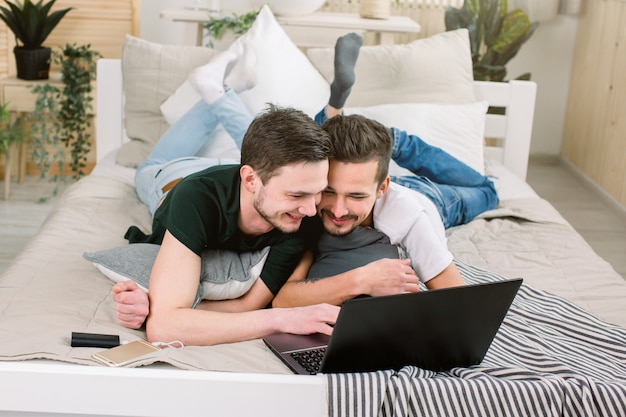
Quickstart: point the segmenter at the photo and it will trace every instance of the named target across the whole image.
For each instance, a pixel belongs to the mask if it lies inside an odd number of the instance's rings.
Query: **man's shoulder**
[[[197,198],[202,198],[203,195],[210,196],[214,196],[219,199],[223,199],[226,196],[237,194],[238,196],[240,180],[239,171],[239,165],[226,165],[222,166],[217,166],[208,168],[185,177],[172,191],[186,195],[191,193]]]
[[[433,203],[425,196],[418,192],[392,182],[389,185],[387,192],[375,202],[374,209],[374,215],[392,215],[396,213],[410,212],[417,213],[425,209],[425,205]]]
[[[168,194],[155,216],[161,218],[165,215],[185,216],[185,213],[205,213],[209,216],[214,217],[219,213],[226,214],[236,212],[239,207],[239,187],[240,181],[238,165],[229,165],[209,168],[186,177],[175,186]]]
[[[389,188],[385,194],[374,203],[373,214],[374,224],[376,228],[391,236],[399,233],[407,228],[407,225],[413,224],[424,218],[429,218],[434,222],[441,221],[434,203],[426,196],[416,191],[397,184],[391,183]]]

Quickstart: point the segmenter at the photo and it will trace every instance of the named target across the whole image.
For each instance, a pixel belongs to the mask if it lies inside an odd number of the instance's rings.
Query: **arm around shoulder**
[[[293,273],[277,294],[272,303],[272,307],[279,308],[302,306],[323,303],[327,303],[335,305],[340,305],[346,300],[362,294],[356,284],[358,271],[354,270],[341,274],[326,278],[311,280],[305,280],[313,260],[313,255],[310,251],[305,254]]]
[[[409,260],[385,258],[373,261],[365,265],[330,277],[311,280],[304,280],[313,256],[309,256],[308,260],[303,260],[289,280],[280,290],[273,302],[273,307],[289,307],[325,303],[340,305],[345,301],[361,295],[379,296],[418,291],[418,279],[410,265]]]

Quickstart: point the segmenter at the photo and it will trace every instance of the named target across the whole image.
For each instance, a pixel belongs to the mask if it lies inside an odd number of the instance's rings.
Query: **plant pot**
[[[391,8],[391,4],[390,0],[360,0],[360,16],[364,18],[379,19],[388,19],[390,16]]]
[[[50,61],[51,53],[51,48],[47,47],[42,47],[35,49],[25,49],[22,47],[14,47],[14,53],[16,61],[17,74],[17,78],[27,80],[40,80],[49,78]]]

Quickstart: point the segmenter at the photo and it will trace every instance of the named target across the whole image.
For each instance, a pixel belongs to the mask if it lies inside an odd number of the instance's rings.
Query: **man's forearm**
[[[360,275],[364,273],[363,268],[357,268],[331,277],[311,280],[296,280],[288,281],[281,289],[272,302],[273,307],[287,307],[302,306],[322,303],[326,303],[336,305],[340,305],[347,300],[363,294],[363,289],[360,284]]]
[[[243,312],[257,310],[265,308],[270,303],[274,296],[261,279],[259,277],[247,293],[235,299],[225,300],[218,300],[214,301],[204,300],[196,307],[199,309],[208,311],[225,312],[233,313],[236,312]]]
[[[361,295],[369,295],[373,296],[397,294],[407,292],[414,292],[419,290],[418,279],[410,265],[410,260],[384,258],[341,274],[326,278],[310,281],[291,279],[283,286],[273,301],[273,307],[286,307],[307,305],[319,303],[326,303],[339,305],[348,299]]]
[[[186,345],[212,345],[224,343],[230,343],[260,338],[272,333],[281,332],[300,334],[322,333],[330,335],[339,311],[338,307],[325,304],[289,309],[265,309],[239,313],[227,313],[186,308],[179,308],[172,310],[151,313],[147,323],[147,337],[150,342],[168,342],[179,341]]]
[[[177,309],[177,311],[169,312],[166,317],[156,314],[150,314],[146,324],[146,332],[149,342],[165,342],[180,341],[185,345],[212,345],[224,343],[229,343],[257,338],[278,331],[277,315],[269,310],[262,310],[240,313],[228,313],[212,311],[204,311],[196,309]]]

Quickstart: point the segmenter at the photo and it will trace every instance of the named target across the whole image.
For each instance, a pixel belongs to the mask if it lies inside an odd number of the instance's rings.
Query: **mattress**
[[[111,297],[111,282],[82,257],[83,252],[100,250],[125,244],[124,233],[129,225],[135,224],[149,231],[151,222],[147,208],[139,202],[132,186],[133,170],[117,166],[107,157],[90,175],[69,187],[44,223],[40,232],[2,276],[2,286],[0,332],[5,335],[17,335],[21,337],[3,337],[9,341],[0,345],[0,360],[19,360],[41,358],[91,365],[97,364],[91,359],[92,349],[70,348],[69,338],[72,331],[120,334],[122,339],[131,340],[146,337],[143,332],[121,328],[115,321],[115,307]],[[497,187],[506,186],[501,192],[502,202],[500,208],[485,213],[469,224],[448,230],[448,244],[457,259],[464,263],[509,277],[523,277],[526,283],[565,298],[604,320],[626,327],[626,284],[610,265],[597,256],[585,242],[548,202],[537,197],[530,187],[500,166],[494,166],[492,170]],[[180,368],[272,373],[285,373],[289,372],[265,347],[260,340],[210,347],[186,347],[184,351],[173,349],[164,350],[140,359],[130,366],[145,365],[156,362],[165,362]]]

